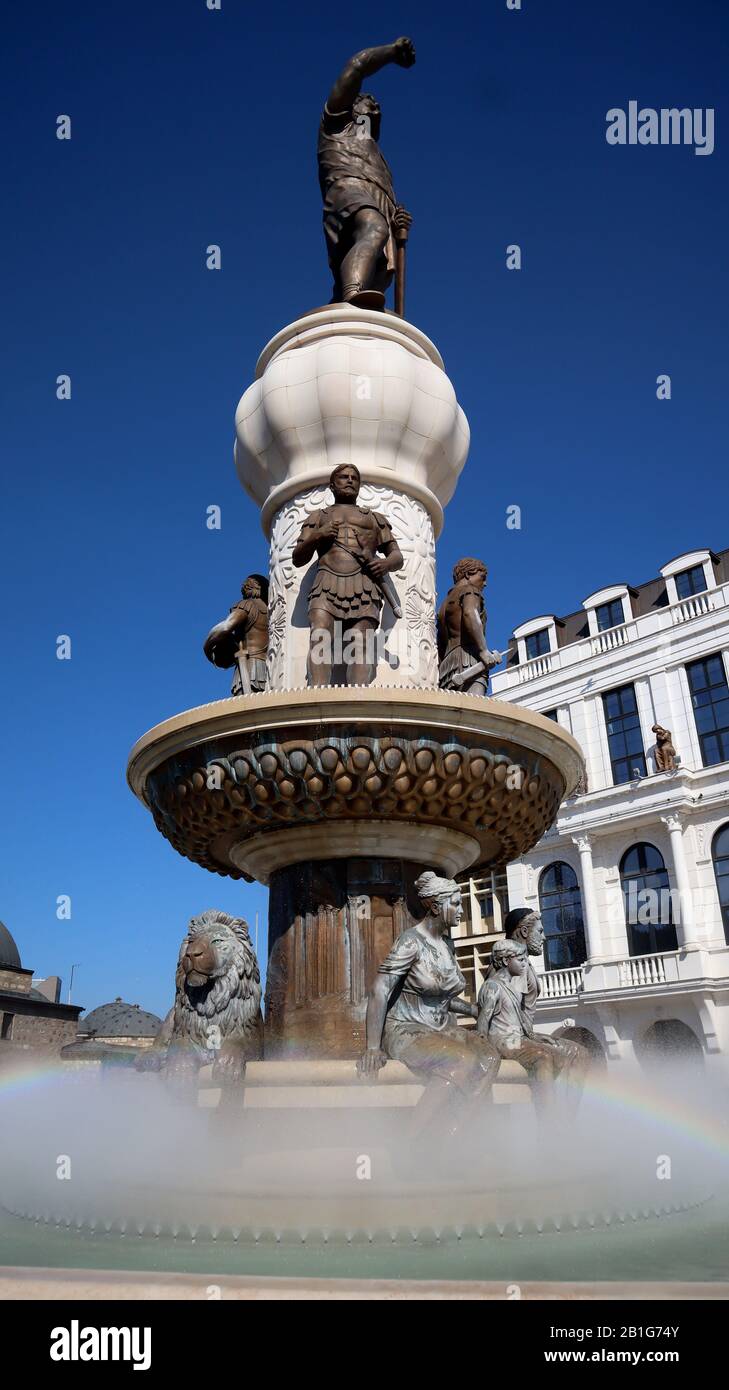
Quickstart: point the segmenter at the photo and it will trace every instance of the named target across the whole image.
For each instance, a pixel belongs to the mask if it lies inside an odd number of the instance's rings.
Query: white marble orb
[[[420,330],[397,316],[335,304],[312,312],[278,332],[260,355],[255,380],[242,397],[236,413],[236,465],[243,488],[261,508],[263,529],[269,535],[274,516],[289,499],[326,482],[333,469],[342,462],[354,462],[367,482],[387,488],[394,487],[424,506],[438,535],[443,525],[443,508],[452,496],[469,449],[469,428],[437,349]]]

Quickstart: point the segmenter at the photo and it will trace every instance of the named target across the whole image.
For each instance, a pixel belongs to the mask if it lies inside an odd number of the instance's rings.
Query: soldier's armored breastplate
[[[320,567],[341,575],[361,573],[361,565],[356,557],[364,551],[369,552],[374,548],[374,535],[372,523],[365,520],[359,524],[348,520],[338,521],[333,517],[337,530],[337,539],[328,551],[320,559]]]

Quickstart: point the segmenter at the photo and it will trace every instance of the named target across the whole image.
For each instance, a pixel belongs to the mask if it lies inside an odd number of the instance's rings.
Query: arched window
[[[729,945],[729,822],[716,831],[712,845],[712,855],[725,936]]]
[[[586,1028],[579,1026],[561,1028],[557,1036],[580,1043],[589,1053],[591,1066],[606,1068],[607,1064],[604,1050],[595,1035]]]
[[[620,863],[620,875],[624,901],[630,954],[634,956],[674,951],[678,948],[673,915],[673,906],[668,875],[662,855],[654,846],[647,843],[639,843],[627,851]]]
[[[648,1067],[663,1064],[675,1064],[700,1065],[703,1061],[703,1051],[700,1041],[689,1027],[678,1019],[657,1020],[651,1025],[636,1044],[636,1052],[642,1064]]]
[[[577,966],[586,960],[586,952],[581,897],[577,876],[568,863],[558,861],[545,868],[541,875],[539,885],[540,910],[545,933],[544,957],[546,970],[554,970]]]

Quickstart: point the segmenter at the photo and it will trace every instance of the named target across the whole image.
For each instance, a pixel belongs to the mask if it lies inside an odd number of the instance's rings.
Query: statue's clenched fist
[[[411,39],[407,37],[400,37],[393,43],[393,57],[395,62],[402,67],[408,68],[414,65],[416,60],[415,48]]]

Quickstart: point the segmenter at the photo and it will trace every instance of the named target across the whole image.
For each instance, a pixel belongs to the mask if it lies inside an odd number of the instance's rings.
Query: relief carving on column
[[[309,512],[323,505],[329,489],[324,484],[300,494],[284,505],[276,514],[271,533],[269,571],[269,637],[267,683],[270,690],[288,689],[293,681],[287,668],[287,637],[290,631],[293,609],[301,578],[292,564],[292,553],[302,526]]]

